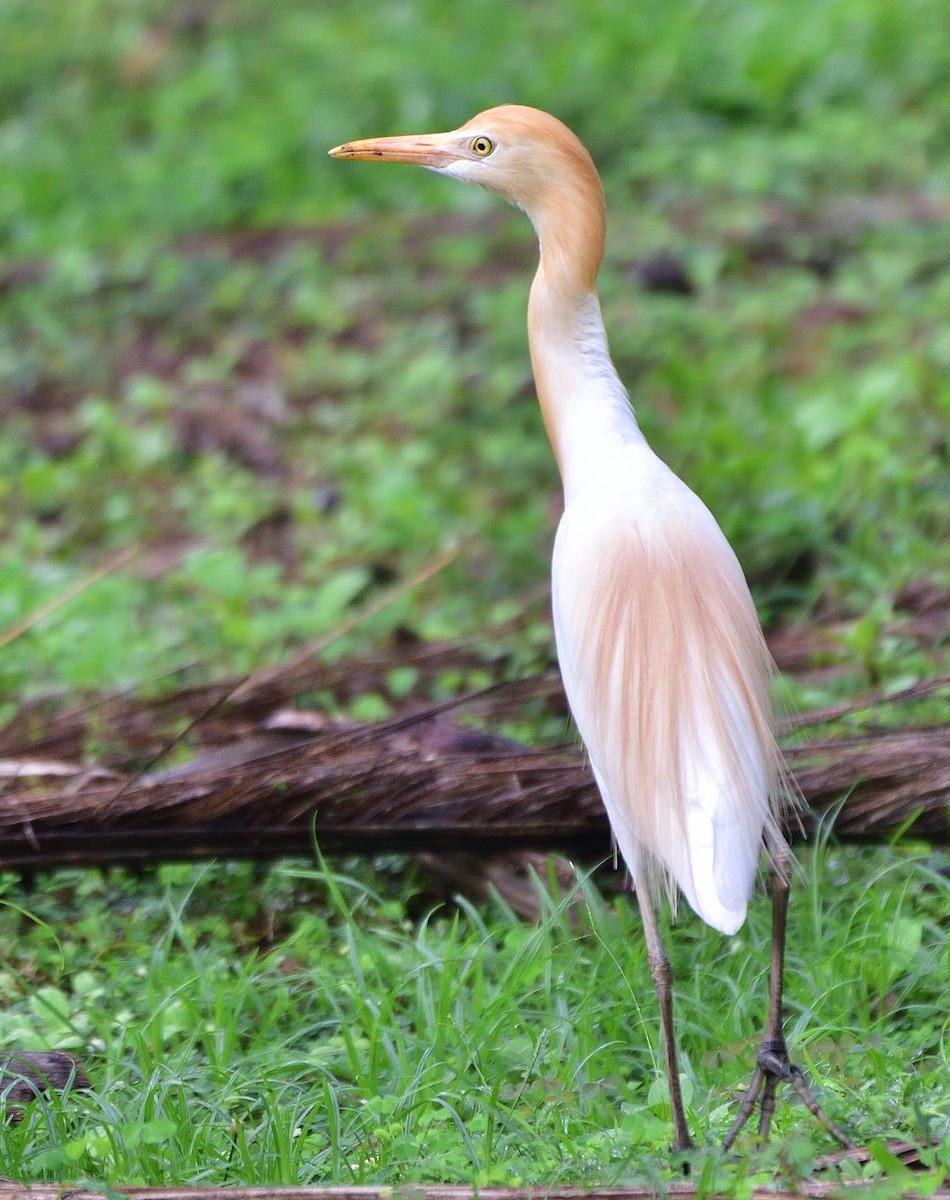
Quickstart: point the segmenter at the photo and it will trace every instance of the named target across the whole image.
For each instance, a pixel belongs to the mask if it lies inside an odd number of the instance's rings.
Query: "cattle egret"
[[[733,935],[743,923],[764,842],[772,868],[773,931],[768,1017],[753,1079],[723,1145],[729,1147],[760,1101],[759,1133],[767,1137],[779,1081],[789,1081],[836,1139],[851,1145],[812,1099],[800,1070],[789,1061],[782,1027],[782,977],[791,856],[778,822],[788,787],[773,734],[769,686],[771,663],[748,587],[737,558],[709,510],[647,445],[609,354],[595,283],[605,244],[605,203],[599,176],[586,149],[566,126],[546,113],[521,105],[492,107],[452,132],[358,140],[329,151],[334,158],[416,164],[490,190],[527,212],[539,239],[540,259],[527,304],[530,356],[543,419],[562,478],[565,504],[552,555],[552,600],[556,646],[566,694],[641,908],[652,980],[658,997],[676,1151],[692,1147],[683,1104],[673,1023],[671,977],[655,914],[656,896],[681,890],[691,908],[714,929]]]

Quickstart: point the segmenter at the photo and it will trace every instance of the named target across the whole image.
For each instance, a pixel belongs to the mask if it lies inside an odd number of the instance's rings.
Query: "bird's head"
[[[375,138],[346,143],[329,151],[332,158],[415,164],[490,190],[527,212],[540,237],[542,248],[554,253],[566,237],[574,242],[586,261],[585,283],[592,287],[603,249],[604,203],[600,181],[590,155],[576,136],[560,121],[543,111],[520,105],[502,105],[479,114],[454,131],[443,133]]]

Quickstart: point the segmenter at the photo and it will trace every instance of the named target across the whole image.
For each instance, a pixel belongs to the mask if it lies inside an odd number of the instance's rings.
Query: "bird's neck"
[[[543,419],[559,468],[567,502],[589,481],[597,479],[615,450],[628,443],[644,441],[625,390],[611,360],[596,289],[577,285],[577,274],[566,269],[561,259],[547,259],[542,239],[541,262],[531,290],[528,308],[529,345],[535,382]]]

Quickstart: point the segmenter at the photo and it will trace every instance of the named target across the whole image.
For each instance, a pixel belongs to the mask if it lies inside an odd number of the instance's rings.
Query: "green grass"
[[[413,888],[397,875],[350,875],[288,864],[258,875],[249,868],[164,868],[151,880],[61,874],[56,897],[36,896],[30,906],[45,922],[0,977],[7,1001],[26,996],[26,1004],[4,1013],[1,1036],[23,1048],[56,1045],[84,1050],[96,1079],[96,1091],[67,1105],[37,1103],[22,1123],[2,1131],[4,1169],[19,1177],[92,1178],[156,1185],[176,1178],[208,1183],[398,1183],[408,1178],[489,1184],[524,1181],[621,1183],[638,1180],[669,1134],[654,1003],[635,904],[625,896],[608,905],[588,884],[570,901],[546,899],[538,925],[525,925],[498,904],[406,915]],[[865,1138],[924,1137],[944,1130],[948,1095],[945,1072],[947,957],[940,949],[949,885],[925,853],[867,852],[868,886],[841,921],[840,890],[849,886],[850,858],[821,846],[809,856],[809,879],[793,904],[788,1001],[790,1039],[831,1114]],[[668,938],[675,967],[688,1110],[706,1139],[723,1135],[753,1060],[764,998],[769,906],[762,897],[740,936],[727,942],[685,913]],[[823,1142],[799,1106],[781,1105],[777,1122],[785,1153],[803,1169]],[[768,1168],[743,1145],[740,1162],[717,1165],[721,1182]],[[22,914],[8,909],[1,917],[6,944],[26,927]]]
[[[950,383],[950,23],[940,0],[513,5],[487,0],[458,14],[428,0],[378,6],[225,0],[176,5],[140,0],[7,0],[0,10],[0,715],[35,697],[124,687],[151,692],[276,662],[328,638],[452,548],[453,564],[337,637],[331,652],[359,653],[394,636],[478,638],[543,594],[557,509],[558,480],[530,388],[523,313],[535,246],[523,216],[426,173],[332,164],[325,149],[352,136],[451,127],[485,106],[512,99],[549,108],[576,127],[602,167],[611,217],[601,292],[614,355],[651,442],[710,504],[742,558],[766,624],[835,619],[833,649],[786,688],[799,704],[820,704],[948,671],[947,635],[919,638],[901,589],[914,579],[948,587]],[[498,904],[426,911],[409,865],[164,868],[153,876],[71,873],[3,883],[0,1047],[77,1049],[96,1085],[88,1096],[36,1105],[21,1124],[0,1126],[2,1173],[18,1178],[126,1182],[608,1182],[666,1176],[668,1140],[655,1011],[634,904],[585,885],[579,912],[549,898],[537,928],[520,924]],[[948,903],[942,856],[915,845],[845,851],[824,842],[805,852],[790,934],[789,1037],[831,1112],[862,1138],[942,1137],[931,1162],[948,1167]],[[690,1117],[707,1148],[722,1135],[751,1064],[764,996],[768,904],[760,898],[740,936],[726,942],[683,912],[671,938]],[[693,1177],[737,1191],[758,1177],[804,1172],[825,1144],[799,1106],[781,1107],[776,1150],[741,1145],[736,1163],[701,1155]],[[549,625],[536,618],[485,649],[487,670],[519,675],[553,665]],[[635,267],[660,250],[677,254],[695,284],[688,298],[644,290]],[[89,575],[134,545],[138,556],[69,598]],[[350,711],[373,716],[383,701],[361,696]],[[927,718],[950,720],[946,699],[935,699]]]

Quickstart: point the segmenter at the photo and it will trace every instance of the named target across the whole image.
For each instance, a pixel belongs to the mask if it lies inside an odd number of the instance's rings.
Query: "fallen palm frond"
[[[303,693],[378,685],[394,662],[383,655],[378,661],[325,665],[296,661],[286,674],[271,671],[230,690],[227,704],[213,706],[214,688],[192,689],[150,704],[112,698],[96,711],[110,736],[156,759],[164,732],[193,711],[212,713],[202,730],[204,744],[190,763],[140,775],[115,753],[100,765],[57,757],[85,725],[76,711],[58,728],[54,714],[45,735],[18,748],[15,721],[0,744],[7,780],[0,793],[0,867],[37,867],[64,864],[111,864],[213,857],[266,857],[311,853],[314,838],[323,852],[561,850],[579,858],[610,854],[609,829],[587,765],[577,747],[531,750],[455,723],[454,711],[474,712],[494,726],[523,712],[525,703],[564,707],[558,679],[545,677],[496,685],[468,699],[423,707],[371,725],[337,721],[288,704]],[[904,830],[933,840],[950,841],[950,731],[945,725],[894,727],[895,709],[950,686],[944,678],[894,697],[878,697],[830,713],[836,718],[861,710],[860,730],[787,748],[786,756],[807,803],[806,827],[827,807],[838,806],[834,827],[841,837],[879,838]],[[447,648],[415,647],[408,656],[420,671],[446,660]]]
[[[478,643],[407,641],[360,658],[324,659],[315,652],[276,666],[267,666],[245,677],[231,677],[190,685],[142,699],[139,686],[126,692],[83,695],[70,704],[57,695],[26,701],[0,731],[0,757],[8,759],[23,756],[81,760],[94,741],[98,765],[125,768],[132,762],[145,765],[167,753],[185,725],[198,723],[195,740],[202,745],[229,742],[258,730],[262,722],[283,706],[308,702],[308,697],[329,698],[341,708],[370,691],[395,701],[389,685],[392,671],[412,671],[418,679],[415,695],[426,696],[446,673],[463,679],[472,671],[486,672],[486,658]],[[516,694],[562,704],[566,722],[567,711],[558,679],[554,676],[522,681]],[[476,710],[495,720],[512,707],[512,695],[480,701]],[[491,631],[497,640],[518,628],[521,618]],[[187,666],[169,674],[186,674]],[[167,682],[168,676],[145,684]]]

